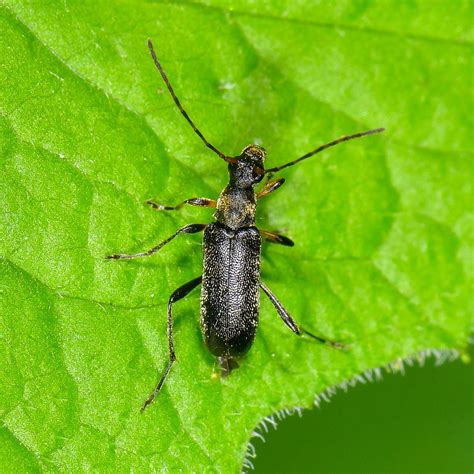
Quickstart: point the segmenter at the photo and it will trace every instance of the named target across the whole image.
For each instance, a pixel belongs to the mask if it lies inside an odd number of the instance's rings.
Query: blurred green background
[[[280,422],[276,431],[269,426],[269,432],[264,435],[266,443],[254,438],[253,443],[258,457],[252,461],[258,474],[281,472],[290,473],[396,472],[401,473],[470,473],[474,471],[474,433],[473,372],[472,363],[463,363],[460,359],[437,366],[433,358],[429,358],[423,368],[416,366],[406,368],[405,376],[384,373],[383,380],[375,383],[359,384],[345,392],[339,390],[329,403],[322,402],[320,408],[303,412],[303,417],[291,416]],[[474,358],[474,351],[471,345],[470,358]]]

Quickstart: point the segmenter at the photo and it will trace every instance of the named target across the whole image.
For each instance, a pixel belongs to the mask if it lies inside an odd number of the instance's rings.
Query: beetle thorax
[[[217,202],[217,210],[214,216],[216,220],[230,228],[235,229],[251,226],[255,224],[256,196],[252,186],[245,188],[236,187],[230,184],[222,191]]]

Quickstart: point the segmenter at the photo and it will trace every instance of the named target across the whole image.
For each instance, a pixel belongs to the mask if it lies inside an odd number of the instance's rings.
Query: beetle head
[[[264,148],[257,145],[249,145],[243,149],[240,155],[229,162],[229,170],[231,178],[231,183],[239,187],[247,187],[255,185],[263,179],[264,173],[264,162],[266,155],[266,151]]]

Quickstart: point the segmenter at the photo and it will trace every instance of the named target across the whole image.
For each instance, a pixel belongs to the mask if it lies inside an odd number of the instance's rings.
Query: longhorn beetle
[[[152,42],[148,39],[148,46],[155,65],[180,112],[207,147],[228,163],[229,183],[221,193],[217,201],[209,198],[190,198],[175,206],[166,206],[150,200],[147,204],[160,211],[177,210],[187,205],[215,208],[215,222],[208,224],[188,224],[148,251],[134,254],[115,254],[105,257],[109,259],[129,259],[151,256],[180,234],[190,234],[204,231],[203,244],[203,274],[176,289],[169,298],[167,310],[167,327],[169,350],[169,361],[156,387],[142,406],[142,410],[152,403],[162,387],[176,358],[174,349],[172,308],[174,303],[187,295],[201,283],[201,300],[200,323],[203,336],[208,349],[218,359],[223,375],[227,375],[234,368],[238,367],[237,360],[250,349],[257,331],[260,288],[267,295],[285,324],[297,335],[305,334],[322,343],[342,349],[342,344],[319,337],[299,327],[270,289],[260,281],[260,265],[261,239],[286,246],[294,246],[293,241],[282,235],[255,227],[255,214],[257,201],[278,189],[285,183],[284,178],[270,179],[274,173],[293,165],[339,143],[357,138],[382,132],[383,128],[374,129],[342,137],[319,147],[288,163],[264,170],[265,149],[257,145],[249,145],[237,156],[228,156],[219,150],[207,140],[188,115],[174,91],[155,53]],[[255,192],[254,188],[267,175],[267,182],[259,192]]]

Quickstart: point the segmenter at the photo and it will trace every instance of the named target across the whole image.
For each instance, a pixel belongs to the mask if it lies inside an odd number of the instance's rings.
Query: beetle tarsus
[[[300,328],[301,333],[305,334],[318,341],[330,347],[341,350],[348,351],[350,348],[350,346],[346,344],[337,341],[333,341],[314,334],[302,328]]]

